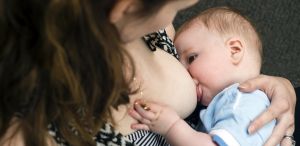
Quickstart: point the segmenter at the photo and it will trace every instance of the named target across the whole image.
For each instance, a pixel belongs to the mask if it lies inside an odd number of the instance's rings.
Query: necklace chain
[[[144,96],[143,90],[141,88],[141,84],[139,84],[136,77],[133,77],[133,82],[134,86],[135,86],[139,87],[137,89],[139,92],[140,99],[141,98],[145,97]]]

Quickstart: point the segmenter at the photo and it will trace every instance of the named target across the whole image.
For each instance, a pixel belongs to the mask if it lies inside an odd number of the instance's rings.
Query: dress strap
[[[179,57],[173,42],[168,36],[165,30],[163,29],[162,29],[158,31],[144,36],[143,38],[145,42],[148,46],[151,51],[156,51],[156,48],[159,48],[167,52],[172,55],[177,59],[179,59]]]

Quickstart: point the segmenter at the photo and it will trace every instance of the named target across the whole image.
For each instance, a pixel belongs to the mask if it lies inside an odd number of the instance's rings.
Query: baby
[[[248,134],[247,129],[251,121],[253,120],[269,106],[269,100],[264,92],[257,90],[251,93],[243,93],[238,90],[239,83],[255,77],[260,74],[262,50],[261,42],[255,29],[247,19],[243,16],[231,9],[226,7],[218,7],[206,10],[196,17],[184,24],[179,30],[175,37],[175,45],[180,56],[180,61],[186,68],[195,81],[198,99],[199,102],[208,107],[199,114],[207,134],[195,131],[171,109],[164,105],[147,101],[137,101],[133,109],[129,111],[130,115],[139,121],[139,123],[132,124],[132,128],[150,130],[158,133],[166,137],[167,141],[172,145],[188,146],[199,145],[240,146],[261,146],[270,136],[275,125],[275,120],[266,125],[256,133],[252,135]],[[208,136],[212,139],[204,138]]]

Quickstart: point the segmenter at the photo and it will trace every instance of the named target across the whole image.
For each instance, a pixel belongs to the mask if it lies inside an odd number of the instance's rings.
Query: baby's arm
[[[129,110],[129,114],[135,119],[139,121],[139,123],[132,124],[132,129],[139,129],[150,130],[161,135],[165,137],[168,142],[173,146],[187,146],[185,145],[191,146],[196,145],[194,146],[199,146],[199,144],[205,146],[215,146],[215,144],[213,143],[210,135],[193,130],[186,122],[179,117],[175,111],[170,108],[170,107],[151,102],[140,101],[136,101],[134,105],[134,109]]]

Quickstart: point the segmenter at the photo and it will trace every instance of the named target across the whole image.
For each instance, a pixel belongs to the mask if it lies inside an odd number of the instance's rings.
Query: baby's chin
[[[202,86],[198,85],[197,90],[198,102],[199,102],[204,106],[208,106],[213,99],[219,92],[219,90],[215,88],[210,88],[206,86]]]
[[[203,101],[199,102],[204,106],[208,106],[210,102],[206,101],[201,100]]]
[[[205,95],[203,95],[201,100],[200,103],[205,106],[208,106],[209,104],[212,100],[213,96],[207,96],[207,94]]]

